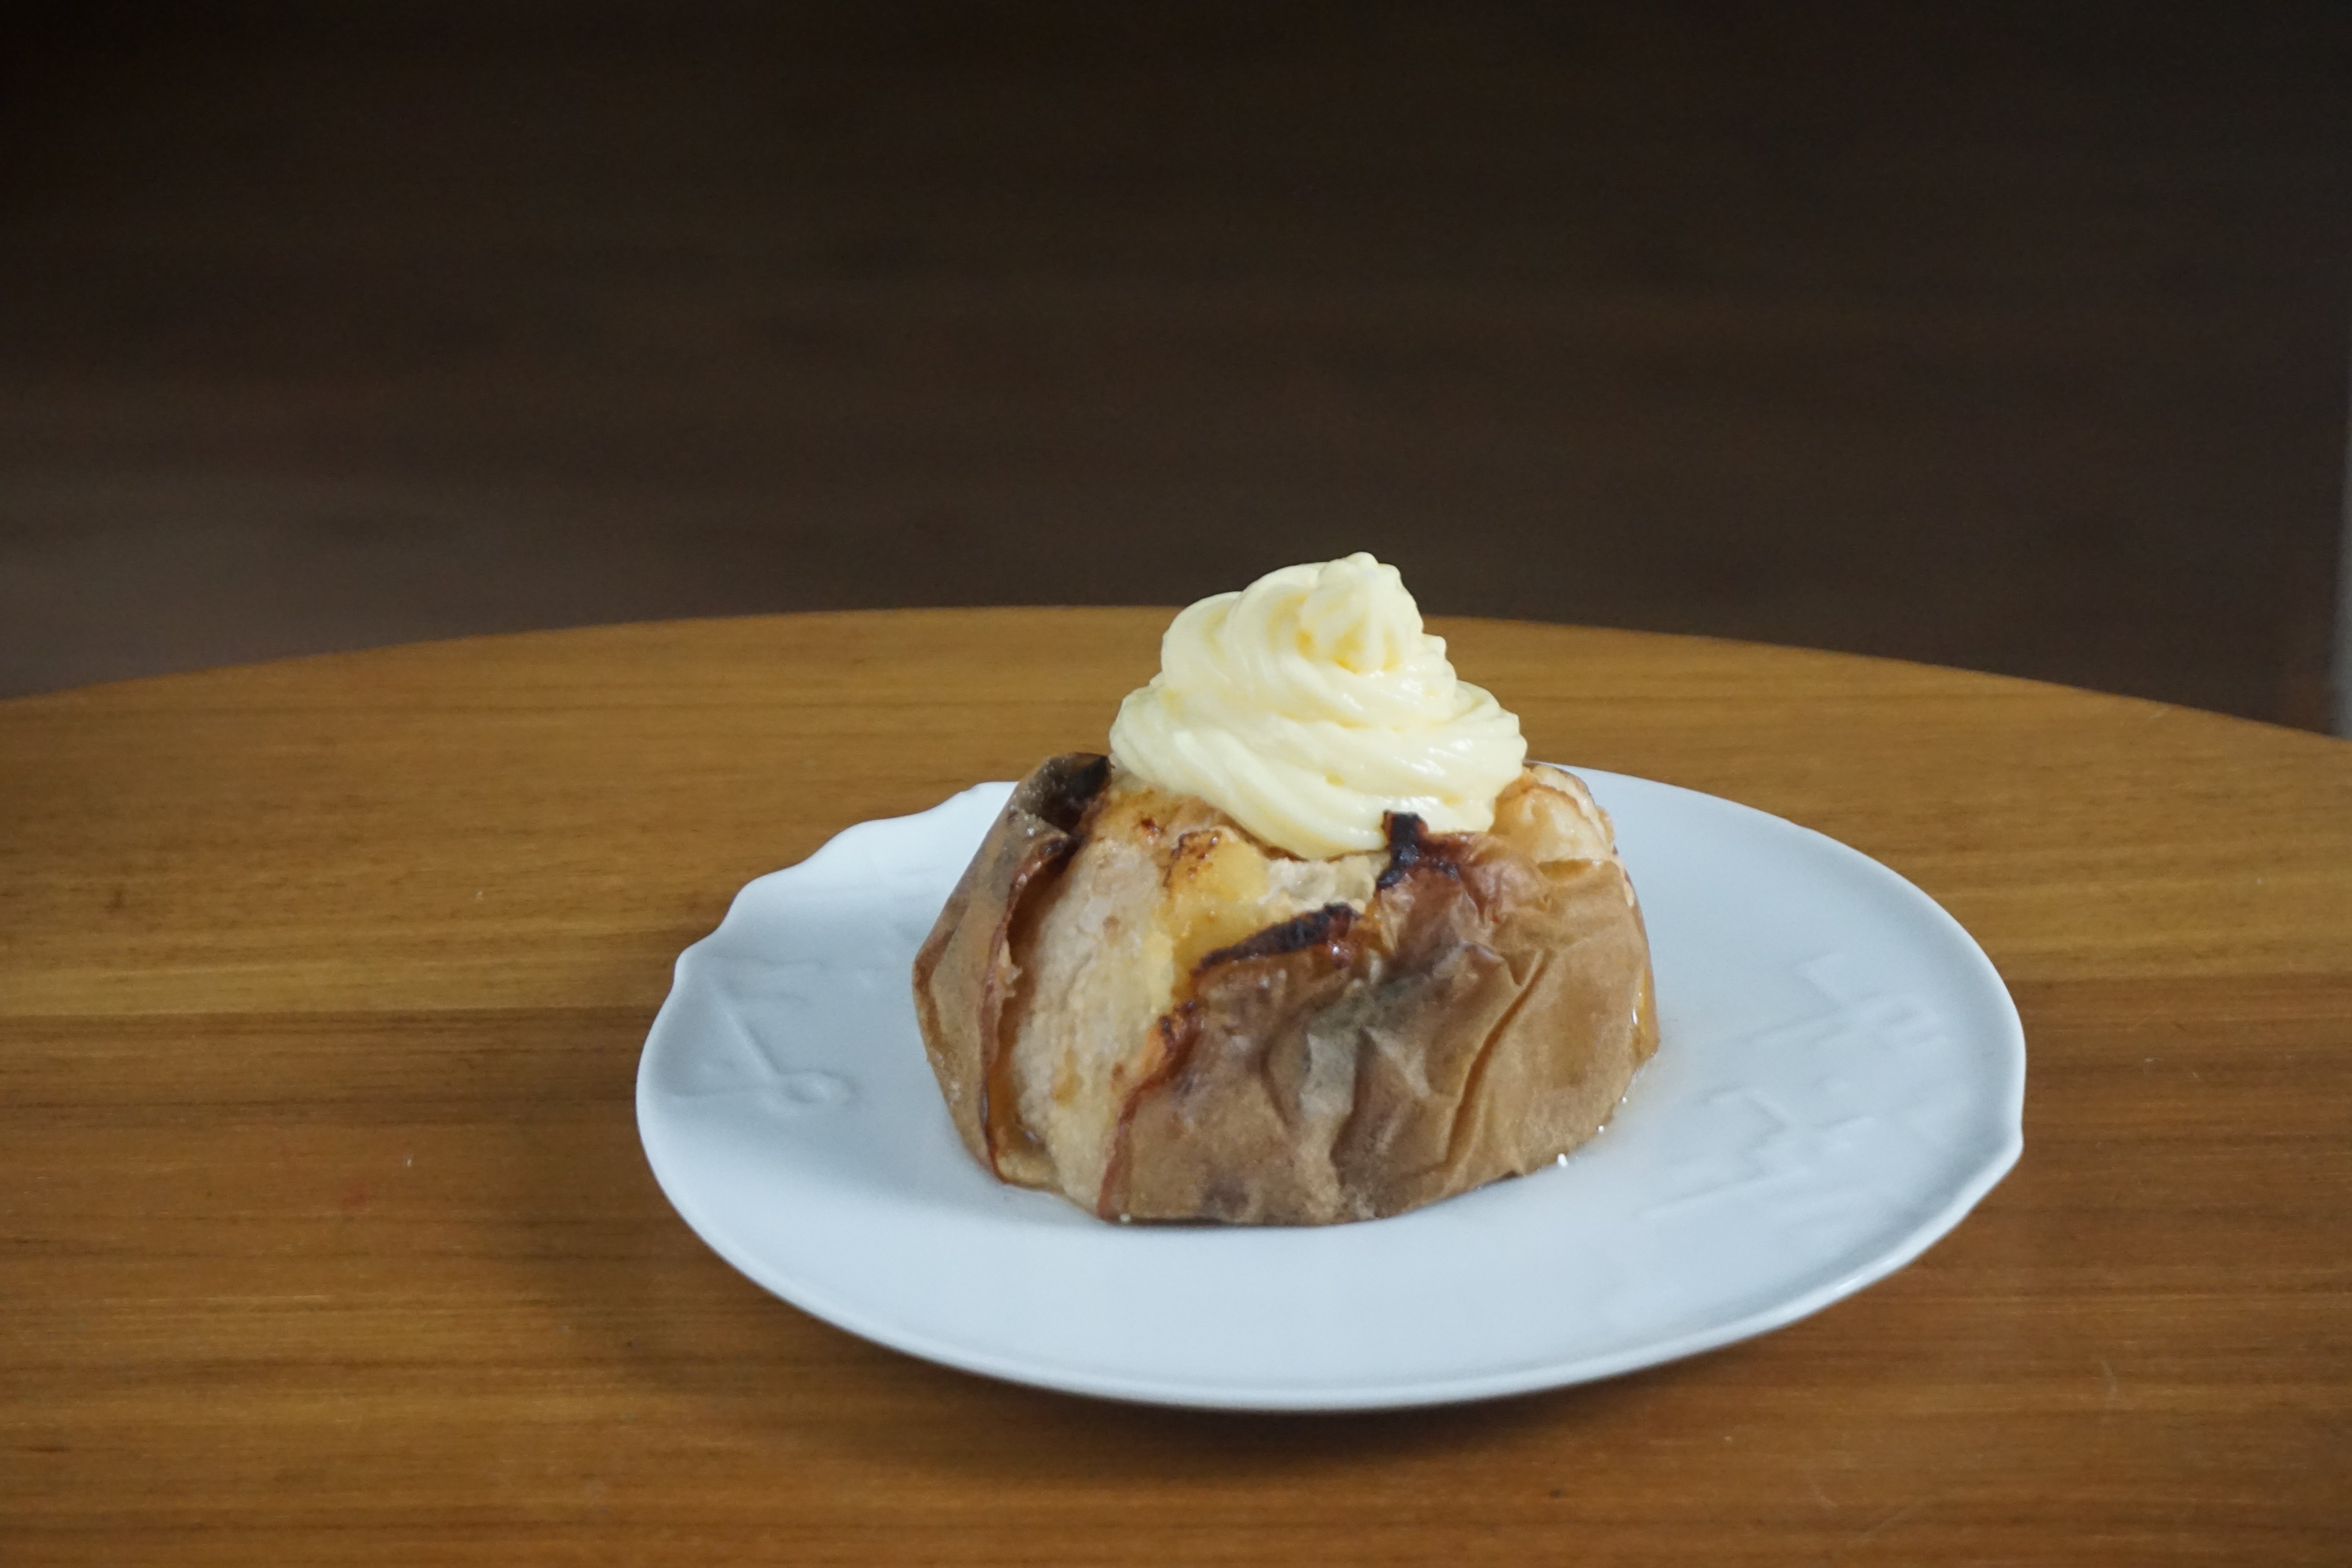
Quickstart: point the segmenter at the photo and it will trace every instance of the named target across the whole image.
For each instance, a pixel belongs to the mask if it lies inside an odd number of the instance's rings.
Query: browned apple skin
[[[1277,923],[1201,960],[1139,1051],[1108,1168],[1097,1191],[1064,1194],[1104,1218],[1304,1226],[1399,1214],[1547,1163],[1595,1134],[1658,1042],[1647,937],[1622,868],[1612,859],[1542,860],[1507,832],[1425,837],[1413,817],[1393,817],[1387,868],[1361,913],[1342,903]],[[1087,837],[1090,809],[1110,775],[1106,759],[1076,752],[1048,759],[1019,784],[941,913],[914,967],[916,1007],[928,1052],[961,1136],[975,1156],[1005,1181],[1059,1191],[1053,1163],[1020,1120],[1009,1079],[1008,1005],[1041,905]]]

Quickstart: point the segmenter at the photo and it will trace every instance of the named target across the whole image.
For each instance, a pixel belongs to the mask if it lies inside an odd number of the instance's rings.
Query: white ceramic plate
[[[1306,1410],[1408,1405],[1489,1397],[1600,1378],[1720,1346],[1791,1322],[1899,1268],[1958,1223],[2020,1155],[2025,1047],[2013,1005],[1990,961],[1949,915],[1896,874],[1829,838],[1725,800],[1632,777],[1579,770],[1613,817],[1653,939],[1663,1043],[1604,1133],[1560,1164],[1392,1219],[1309,1230],[1106,1226],[1058,1198],[999,1185],[958,1142],[919,1045],[908,980],[913,952],[1012,786],[982,784],[920,815],[855,826],[802,864],[750,883],[715,932],[683,953],[642,1058],[636,1091],[641,1138],[657,1181],[684,1218],[721,1256],[764,1288],[835,1325],[897,1349],[980,1373],[1082,1394],[1194,1406]]]

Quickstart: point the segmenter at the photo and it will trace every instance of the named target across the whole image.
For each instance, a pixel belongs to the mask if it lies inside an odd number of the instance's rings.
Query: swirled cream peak
[[[1381,847],[1385,813],[1412,813],[1433,832],[1486,831],[1492,824],[1496,794],[1520,772],[1526,748],[1517,720],[1483,689],[1457,679],[1441,638],[1424,633],[1417,606],[1395,569],[1360,552],[1338,561],[1282,568],[1240,591],[1205,598],[1181,612],[1163,637],[1161,673],[1125,699],[1109,737],[1118,763],[1163,788],[1205,798],[1264,841],[1303,858],[1317,858]]]

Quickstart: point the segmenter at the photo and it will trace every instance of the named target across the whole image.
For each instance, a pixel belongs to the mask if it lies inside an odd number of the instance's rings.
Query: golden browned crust
[[[918,1019],[951,1113],[968,1147],[1004,1180],[1061,1192],[1104,1217],[1304,1225],[1391,1215],[1545,1163],[1594,1134],[1657,1042],[1650,966],[1639,910],[1597,807],[1567,774],[1533,767],[1504,793],[1490,833],[1425,837],[1412,817],[1392,817],[1387,856],[1332,872],[1332,886],[1364,891],[1296,912],[1269,890],[1218,914],[1249,933],[1196,957],[1181,925],[1181,881],[1202,858],[1244,850],[1278,871],[1300,869],[1198,801],[1160,796],[1088,755],[1051,758],[1020,785],[949,902],[915,967]],[[1165,993],[1142,1012],[1082,1014],[1132,1019],[1132,1037],[1100,1041],[1108,1098],[1072,1090],[1046,1011],[1100,1000],[1066,985],[1074,957],[1050,943],[1129,938],[1138,928],[1179,955]],[[1045,919],[1062,898],[1088,900],[1058,923]],[[1066,989],[1030,996],[1041,974]],[[1252,907],[1282,915],[1253,925]]]

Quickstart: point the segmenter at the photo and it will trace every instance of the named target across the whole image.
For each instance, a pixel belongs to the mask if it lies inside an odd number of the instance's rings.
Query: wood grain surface
[[[1721,793],[1832,834],[1918,881],[1979,936],[2014,990],[2031,1042],[2025,1159],[1960,1229],[1886,1282],[1770,1337],[1612,1382],[1483,1405],[1343,1418],[1228,1416],[1099,1404],[978,1380],[866,1345],[767,1297],[710,1254],[663,1203],[637,1150],[630,1089],[676,952],[710,929],[737,888],[862,818],[912,810],[1060,749],[1099,744],[1117,697],[1152,670],[1164,611],[883,612],[660,625],[439,644],[131,683],[0,703],[0,1559],[11,1563],[2334,1563],[2352,1533],[2352,745],[2240,721],[1989,676],[1728,643],[1495,622],[1441,623],[1462,668],[1521,712],[1536,754]]]

